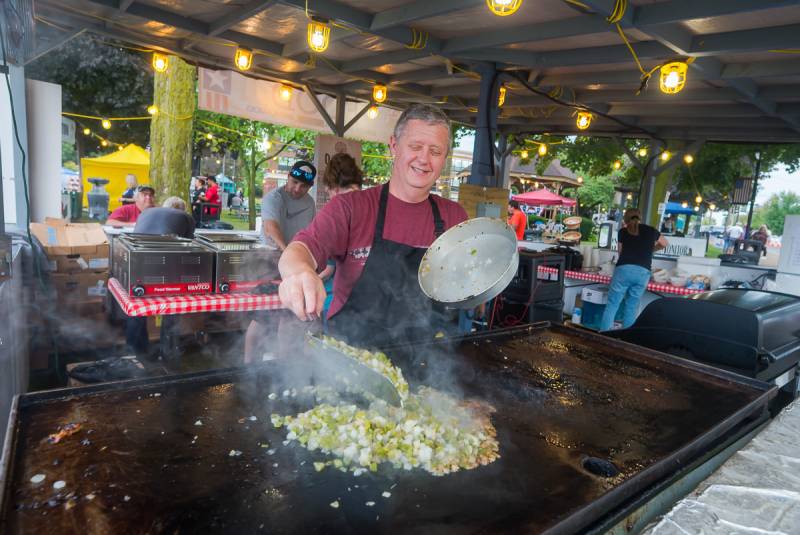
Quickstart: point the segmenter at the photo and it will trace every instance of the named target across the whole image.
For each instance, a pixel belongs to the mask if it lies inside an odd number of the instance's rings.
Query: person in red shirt
[[[145,185],[141,185],[136,188],[136,192],[133,197],[134,201],[133,203],[120,206],[111,213],[106,221],[106,224],[113,227],[125,227],[134,226],[141,212],[154,206],[155,190],[151,186]]]
[[[508,225],[514,229],[518,240],[524,240],[524,233],[527,226],[527,217],[520,209],[518,201],[510,200],[508,204]]]
[[[216,204],[220,204],[219,188],[215,177],[213,176],[206,177],[207,189],[202,199],[203,203]],[[216,217],[220,208],[214,207],[207,207],[207,216]]]
[[[379,346],[397,340],[432,339],[435,334],[456,326],[422,292],[418,283],[418,268],[424,253],[438,235],[468,218],[465,210],[458,204],[429,193],[444,167],[451,141],[449,120],[439,109],[424,105],[413,105],[401,114],[390,140],[390,148],[394,161],[389,184],[338,195],[323,207],[309,227],[297,233],[282,255],[279,264],[282,280],[278,290],[283,304],[302,320],[315,320],[322,312],[326,293],[319,272],[325,268],[328,258],[336,262],[334,284],[336,291],[328,313],[328,332],[356,344]]]

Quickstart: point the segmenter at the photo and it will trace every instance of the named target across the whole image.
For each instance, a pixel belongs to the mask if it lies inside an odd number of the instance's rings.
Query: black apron
[[[383,235],[389,190],[388,184],[382,186],[373,243],[362,273],[341,310],[328,323],[329,332],[334,336],[346,339],[349,343],[364,347],[379,347],[412,341],[431,340],[440,332],[447,335],[456,333],[457,327],[454,317],[423,294],[418,282],[418,268],[427,249],[414,247],[384,239]],[[444,232],[444,224],[433,198],[428,196],[433,214],[436,238]]]

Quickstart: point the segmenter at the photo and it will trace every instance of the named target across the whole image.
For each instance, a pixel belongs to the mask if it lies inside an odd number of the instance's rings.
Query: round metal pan
[[[423,258],[418,273],[418,278],[421,289],[430,299],[451,308],[472,308],[497,296],[507,287],[517,272],[519,260],[515,231],[502,220],[483,217],[468,220],[446,231],[430,246]]]

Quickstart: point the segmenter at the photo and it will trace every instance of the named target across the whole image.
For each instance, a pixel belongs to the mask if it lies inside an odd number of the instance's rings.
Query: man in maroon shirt
[[[147,185],[141,185],[136,188],[133,203],[123,205],[114,210],[106,221],[106,224],[113,227],[123,227],[134,226],[141,212],[154,206],[155,189]]]
[[[301,320],[312,320],[320,315],[326,295],[323,283],[318,274],[331,258],[337,263],[334,284],[337,289],[328,313],[330,333],[362,345],[381,345],[400,339],[425,339],[450,326],[451,322],[421,291],[417,278],[418,267],[424,253],[437,236],[468,218],[461,205],[429,193],[444,167],[450,145],[450,122],[438,108],[414,104],[401,115],[389,143],[394,160],[389,184],[335,196],[317,215],[311,225],[297,234],[282,255],[279,264],[282,280],[279,291],[282,302]]]

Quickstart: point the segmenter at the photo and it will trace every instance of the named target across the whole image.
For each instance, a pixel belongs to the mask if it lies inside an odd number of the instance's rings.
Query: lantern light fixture
[[[666,94],[675,94],[680,92],[686,84],[688,68],[688,63],[681,61],[667,63],[660,68],[660,90]]]
[[[700,204],[703,200],[702,196],[701,195],[697,195],[695,199],[696,204]]]
[[[289,101],[291,99],[293,92],[293,87],[285,84],[281,84],[279,91],[280,98],[285,101]]]
[[[330,27],[326,20],[313,19],[308,23],[307,34],[307,40],[310,48],[315,52],[321,53],[325,51],[328,47],[330,39]]]
[[[372,95],[373,99],[376,103],[382,103],[386,100],[387,96],[387,87],[382,84],[375,84],[373,87],[373,91]]]
[[[593,119],[593,115],[589,112],[579,112],[577,116],[576,125],[578,129],[583,130],[588,129]]]
[[[374,119],[378,117],[379,111],[377,106],[371,106],[367,112],[367,115],[369,119]]]
[[[242,71],[246,71],[250,69],[252,65],[253,57],[253,52],[246,48],[241,47],[237,47],[234,60],[235,65],[238,69]]]
[[[667,161],[671,158],[671,153],[668,151],[666,150],[662,152],[660,157],[662,161],[666,162]]]
[[[522,3],[522,0],[487,0],[487,5],[493,14],[499,16],[509,16],[514,14],[518,10]]]
[[[152,56],[152,66],[155,71],[161,73],[165,72],[168,68],[168,56],[164,54],[158,52],[154,52]]]

